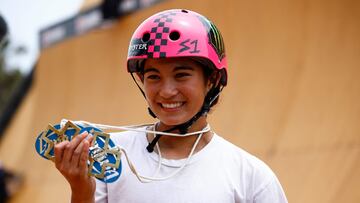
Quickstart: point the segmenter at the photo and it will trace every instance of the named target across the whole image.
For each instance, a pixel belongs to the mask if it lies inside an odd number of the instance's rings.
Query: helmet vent
[[[181,12],[186,13],[188,13],[188,11],[184,9],[182,9]]]
[[[150,33],[144,33],[142,37],[142,41],[143,43],[147,43],[149,41],[150,37]]]
[[[170,39],[174,41],[178,40],[180,37],[180,33],[177,31],[172,31],[169,36]]]

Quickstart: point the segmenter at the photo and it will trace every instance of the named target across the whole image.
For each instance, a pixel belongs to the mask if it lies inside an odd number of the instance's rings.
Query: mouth
[[[174,102],[172,103],[160,103],[160,105],[163,109],[168,110],[175,110],[180,107],[184,105],[185,102]]]

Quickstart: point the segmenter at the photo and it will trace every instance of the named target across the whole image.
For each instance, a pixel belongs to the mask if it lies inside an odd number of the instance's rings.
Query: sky
[[[21,72],[25,74],[29,73],[36,62],[40,54],[39,45],[39,31],[42,29],[73,16],[79,12],[84,0],[0,0],[0,13],[7,23],[9,28],[9,33],[10,43],[6,55],[6,63],[8,67],[16,67],[20,68]]]

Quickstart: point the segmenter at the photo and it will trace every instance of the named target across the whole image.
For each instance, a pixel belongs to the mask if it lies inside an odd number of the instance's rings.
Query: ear
[[[144,74],[140,72],[136,72],[136,74],[139,80],[143,83],[144,81]]]
[[[207,83],[207,92],[214,86],[218,86],[219,82],[220,82],[221,76],[220,72],[216,71],[214,71],[210,76]]]

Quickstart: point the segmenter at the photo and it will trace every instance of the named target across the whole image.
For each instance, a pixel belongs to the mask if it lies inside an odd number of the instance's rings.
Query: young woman
[[[72,192],[72,202],[137,202],[141,203],[152,202],[166,203],[171,202],[212,202],[216,203],[233,202],[249,202],[278,203],[287,202],[285,195],[278,180],[272,171],[263,162],[227,141],[212,131],[207,121],[207,114],[217,102],[222,89],[227,83],[227,65],[223,40],[218,30],[213,23],[200,14],[187,10],[174,9],[161,12],[154,15],[145,20],[134,33],[130,43],[128,58],[128,70],[143,94],[148,104],[150,114],[159,120],[154,125],[142,127],[143,132],[139,131],[129,131],[118,133],[113,133],[111,139],[118,145],[125,149],[127,153],[121,157],[121,174],[119,179],[112,183],[105,183],[88,176],[87,160],[90,142],[92,138],[85,133],[78,136],[70,142],[63,142],[55,145],[55,160],[56,166],[69,182]]]

